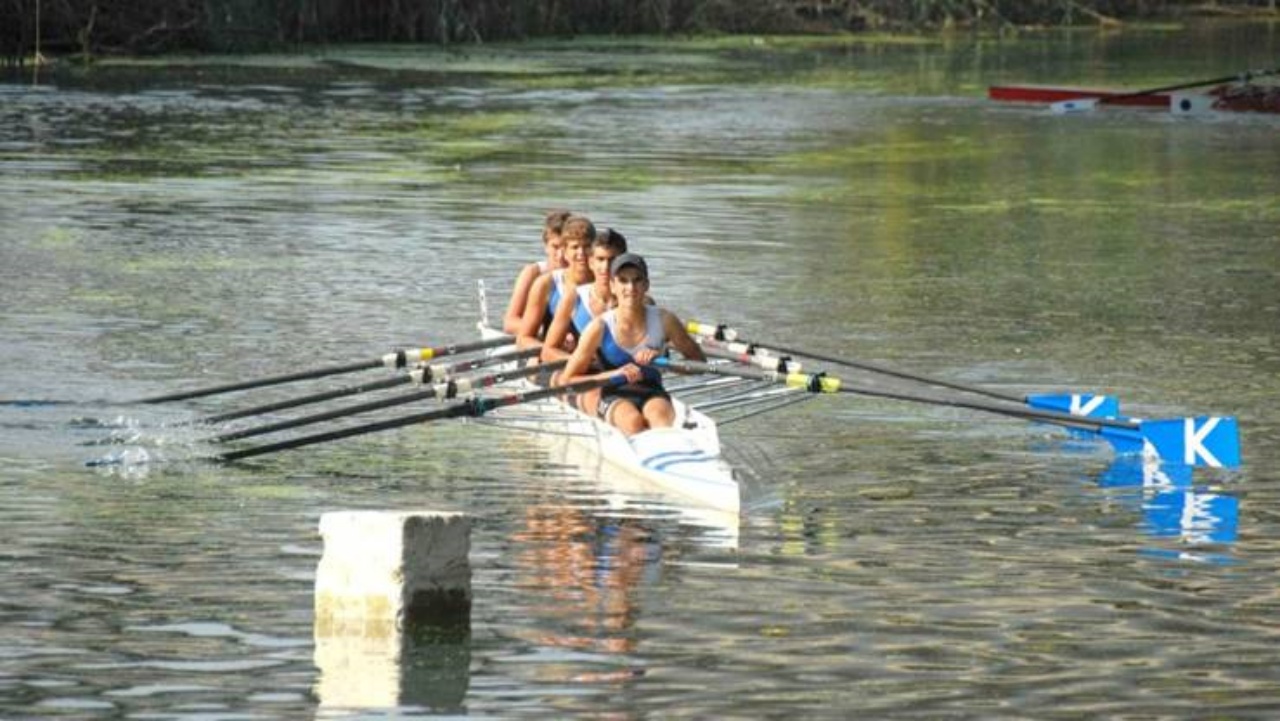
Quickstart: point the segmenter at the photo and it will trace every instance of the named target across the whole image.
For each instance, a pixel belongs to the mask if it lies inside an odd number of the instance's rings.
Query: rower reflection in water
[[[549,600],[540,610],[556,623],[531,639],[543,645],[622,655],[634,651],[638,640],[635,625],[639,609],[635,594],[647,577],[659,571],[664,546],[639,520],[590,515],[573,506],[539,505],[526,510],[523,529],[513,537],[523,545],[516,567],[520,569],[519,587],[530,592],[529,597]],[[631,669],[619,673],[620,679],[633,677]],[[590,680],[609,680],[598,676]]]
[[[649,281],[647,265],[638,254],[625,253],[614,258],[610,267],[610,287],[617,306],[589,322],[558,381],[563,385],[590,379],[604,379],[620,374],[626,378],[626,385],[606,387],[597,399],[583,398],[584,412],[595,414],[630,436],[651,428],[671,427],[674,423],[675,411],[657,370],[650,364],[671,346],[687,358],[699,361],[706,360],[702,350],[688,335],[680,319],[670,312],[646,303]],[[603,370],[597,373],[588,373],[594,360]]]

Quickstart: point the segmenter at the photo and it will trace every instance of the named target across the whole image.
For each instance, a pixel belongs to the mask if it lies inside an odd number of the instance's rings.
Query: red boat
[[[1136,107],[1145,107],[1182,112],[1191,112],[1207,109],[1222,111],[1280,113],[1280,86],[1274,85],[1228,83],[1219,85],[1205,92],[1186,93],[1170,92],[1135,93],[1128,91],[1091,88],[1032,85],[991,86],[987,97],[996,101],[1051,104],[1074,100],[1100,100],[1101,104]]]
[[[1149,107],[1168,109],[1171,97],[1169,94],[1159,93],[1124,97],[1128,91],[1077,87],[1060,87],[1037,85],[990,86],[988,93],[989,99],[1001,101],[1047,104],[1072,100],[1095,98],[1101,99],[1116,98],[1111,104],[1128,106]]]

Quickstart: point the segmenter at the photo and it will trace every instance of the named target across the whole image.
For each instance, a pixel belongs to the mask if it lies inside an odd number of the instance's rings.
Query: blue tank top
[[[564,287],[564,269],[551,270],[552,288],[548,302],[546,317],[549,319],[554,316],[563,295]]]
[[[580,337],[588,325],[595,317],[591,310],[590,303],[592,285],[576,287],[576,299],[571,319],[571,323],[576,334]]]
[[[540,339],[545,338],[564,291],[564,268],[551,271],[551,289],[542,321],[537,334]]]
[[[642,341],[635,346],[623,347],[616,341],[616,311],[611,309],[600,316],[604,324],[604,331],[598,354],[602,367],[607,370],[620,368],[634,361],[634,354],[645,347],[661,352],[666,349],[666,339],[660,309],[656,306],[650,305],[645,308],[645,320],[646,332]],[[643,366],[644,383],[661,386],[661,374],[651,366]]]

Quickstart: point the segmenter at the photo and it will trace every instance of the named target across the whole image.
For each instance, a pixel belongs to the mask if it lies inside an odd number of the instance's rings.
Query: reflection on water
[[[511,454],[513,472],[521,476],[528,474],[541,479],[554,479],[554,473],[548,474],[546,468],[573,469],[586,479],[565,490],[582,505],[583,510],[595,516],[614,518],[632,518],[642,523],[679,524],[679,536],[687,542],[701,548],[730,552],[737,548],[741,521],[739,513],[689,501],[673,491],[648,482],[610,464],[600,453],[577,442],[567,434],[529,432],[521,429],[531,422],[545,426],[545,418],[523,416],[517,407],[514,412],[481,421],[477,425],[490,425],[507,435],[502,444]],[[537,464],[524,463],[531,455],[539,459]]]
[[[1114,489],[1113,499],[1133,508],[1140,514],[1142,530],[1157,539],[1174,541],[1179,548],[1152,548],[1152,552],[1173,558],[1217,562],[1227,562],[1231,558],[1222,552],[1222,547],[1230,547],[1238,538],[1239,498],[1197,486],[1193,482],[1194,468],[1180,464],[1163,463],[1135,454],[1118,457],[1096,480],[1102,489]]]
[[[318,673],[315,691],[321,706],[327,713],[344,710],[409,708],[443,712],[456,712],[463,709],[470,678],[471,650],[470,619],[461,622],[417,623],[407,628],[372,628],[361,625],[317,625],[315,636],[315,663]]]
[[[365,649],[390,712],[490,715],[997,717],[1263,717],[1279,706],[1275,582],[1280,566],[1278,378],[1280,137],[1275,116],[1180,118],[1122,110],[1069,117],[985,102],[981,90],[993,82],[1072,82],[1148,86],[1257,66],[1280,46],[1275,26],[1050,34],[845,46],[834,52],[795,51],[761,68],[734,54],[723,84],[692,84],[644,75],[641,87],[554,88],[555,82],[330,69],[318,76],[257,78],[235,70],[170,74],[152,67],[111,83],[82,75],[62,87],[0,86],[0,705],[0,716],[307,717],[352,672],[323,673],[332,647],[314,632],[315,518],[334,509],[440,506],[475,514],[477,596],[469,635],[408,637]],[[1023,393],[1085,388],[1122,397],[1135,417],[1220,413],[1238,416],[1246,461],[1238,472],[1142,468],[1094,443],[1076,453],[1056,429],[857,397],[823,398],[729,425],[721,436],[745,463],[741,518],[712,518],[484,424],[441,424],[343,441],[232,467],[170,462],[141,473],[89,472],[85,458],[119,447],[84,447],[124,415],[121,437],[171,461],[191,450],[178,433],[164,443],[145,430],[229,409],[213,399],[146,411],[110,402],[474,336],[476,279],[502,289],[537,252],[542,212],[567,204],[621,230],[649,260],[665,306],[773,341]]]
[[[513,539],[524,547],[517,560],[516,587],[538,601],[530,612],[551,617],[561,630],[527,639],[543,646],[619,657],[614,663],[625,665],[635,662],[625,656],[635,650],[638,639],[636,621],[641,612],[638,586],[655,581],[663,560],[662,542],[638,520],[587,515],[581,509],[565,506],[531,507]],[[619,678],[629,677],[634,669],[618,670]]]

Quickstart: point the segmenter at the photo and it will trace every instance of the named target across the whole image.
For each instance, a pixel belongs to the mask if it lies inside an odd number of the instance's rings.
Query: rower
[[[592,379],[604,379],[621,374],[626,380],[626,385],[605,387],[598,399],[583,396],[584,411],[595,414],[630,436],[651,428],[671,427],[675,420],[675,408],[663,386],[660,374],[649,364],[671,346],[687,358],[702,361],[706,360],[702,350],[688,335],[681,320],[671,312],[646,303],[649,280],[647,266],[642,257],[633,253],[625,253],[614,258],[610,266],[610,283],[616,306],[588,323],[558,382],[565,384]],[[594,359],[605,370],[592,374],[587,374]]]
[[[522,269],[516,280],[503,321],[503,331],[509,334],[518,333],[531,288],[536,279],[550,271],[563,268],[565,264],[563,251],[564,243],[561,235],[565,221],[572,215],[568,210],[551,210],[545,217],[542,233],[542,240],[546,257],[542,260],[528,264]]]
[[[587,250],[596,233],[595,227],[587,217],[573,214],[564,223],[561,233],[564,245],[565,268],[553,270],[537,278],[531,286],[515,344],[521,350],[541,344],[562,296],[578,285],[591,283],[592,277],[587,260]]]
[[[590,321],[613,306],[613,297],[610,288],[610,265],[613,259],[627,251],[627,242],[625,236],[610,227],[596,234],[589,247],[588,265],[593,277],[592,282],[577,285],[572,293],[565,293],[556,309],[543,341],[541,360],[547,362],[568,358],[573,348],[575,339],[580,337]]]

